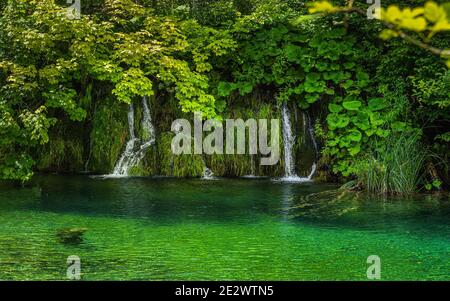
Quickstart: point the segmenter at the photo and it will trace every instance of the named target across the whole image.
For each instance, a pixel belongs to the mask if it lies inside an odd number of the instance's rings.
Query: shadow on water
[[[286,207],[283,200],[290,195],[302,195],[322,191],[334,187],[327,185],[314,185],[310,183],[294,184],[273,182],[268,179],[222,179],[215,181],[207,181],[199,179],[147,178],[94,178],[75,176],[39,176],[24,189],[12,188],[1,191],[0,198],[4,199],[0,207],[7,207],[54,212],[102,216],[114,216],[174,222],[187,219],[193,220],[197,219],[221,222],[228,220],[241,219],[248,221],[264,215],[276,218],[279,214],[280,205]]]

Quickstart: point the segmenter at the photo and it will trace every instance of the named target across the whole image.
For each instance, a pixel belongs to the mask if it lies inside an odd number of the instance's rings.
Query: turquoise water
[[[368,255],[378,255],[381,260],[381,280],[450,280],[450,201],[448,196],[431,196],[421,195],[405,198],[389,198],[371,197],[363,194],[337,192],[334,186],[308,183],[285,183],[266,180],[243,179],[195,180],[132,178],[106,179],[83,176],[39,176],[24,189],[4,184],[0,185],[0,279],[66,280],[66,260],[69,255],[78,255],[81,260],[82,279],[91,280],[366,280],[367,259]],[[55,237],[58,229],[83,227],[88,229],[81,244],[64,244]]]

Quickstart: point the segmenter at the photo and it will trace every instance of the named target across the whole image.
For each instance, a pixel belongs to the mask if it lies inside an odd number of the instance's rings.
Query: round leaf
[[[356,100],[354,101],[344,101],[343,103],[343,107],[347,110],[351,111],[355,111],[359,109],[361,107],[362,103],[360,101]]]

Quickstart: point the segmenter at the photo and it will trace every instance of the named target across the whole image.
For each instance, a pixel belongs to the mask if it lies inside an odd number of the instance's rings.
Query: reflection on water
[[[269,179],[220,179],[216,181],[134,178],[107,179],[82,177],[42,176],[26,187],[20,188],[4,185],[0,186],[0,279],[65,279],[65,259],[70,255],[80,256],[83,268],[82,279],[179,279],[194,280],[217,279],[254,280],[296,280],[332,279],[365,280],[367,255],[377,254],[382,260],[382,279],[436,279],[449,280],[450,226],[450,202],[448,196],[417,196],[388,198],[369,196],[362,193],[340,191],[331,185],[274,182]],[[82,244],[65,246],[56,239],[57,230],[64,228],[88,228]]]
[[[343,190],[330,190],[327,191],[298,196],[295,197],[294,205],[289,208],[290,213],[290,217],[296,219],[311,220],[321,223],[337,223],[342,226],[346,224],[355,227],[376,229],[411,223],[409,226],[424,226],[428,231],[430,226],[449,226],[450,199],[448,195],[418,195],[402,196],[368,195],[363,192],[355,192]]]

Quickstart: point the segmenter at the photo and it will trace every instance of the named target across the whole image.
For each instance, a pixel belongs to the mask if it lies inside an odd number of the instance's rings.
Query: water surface
[[[66,276],[66,260],[69,255],[78,255],[82,260],[82,278],[88,280],[348,280],[366,280],[367,259],[368,255],[378,255],[382,261],[381,280],[450,280],[450,201],[448,196],[419,196],[404,198],[383,198],[354,193],[336,192],[335,186],[310,183],[286,183],[257,179],[222,179],[210,181],[196,180],[133,178],[103,179],[84,176],[55,176],[38,176],[25,188],[0,184],[0,279],[64,280]],[[88,227],[81,244],[65,244],[58,241],[56,234],[59,228]]]

